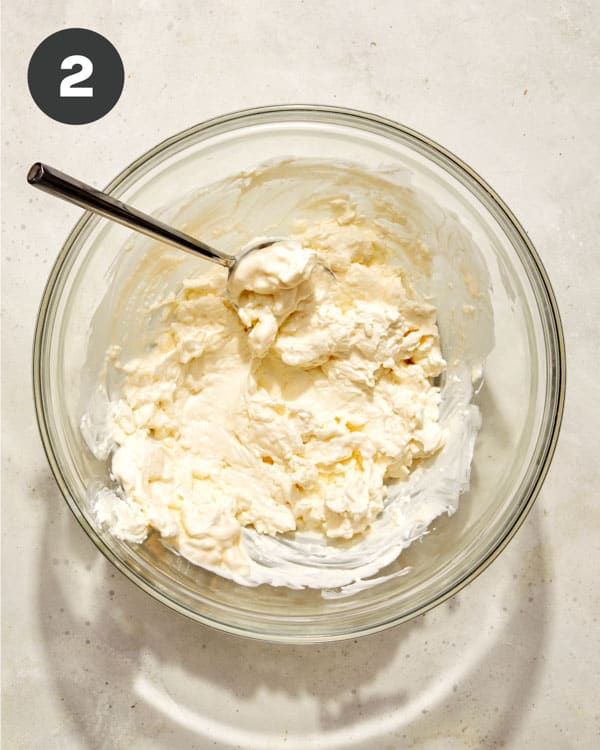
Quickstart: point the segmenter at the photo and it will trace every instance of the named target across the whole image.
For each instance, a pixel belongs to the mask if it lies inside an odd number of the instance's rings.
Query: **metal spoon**
[[[222,252],[191,236],[162,222],[139,210],[95,188],[40,162],[35,162],[26,174],[28,183],[42,190],[160,241],[228,268],[229,278],[240,259],[255,250],[261,249],[284,239],[280,237],[260,238],[253,243],[245,247],[239,255],[235,256]]]

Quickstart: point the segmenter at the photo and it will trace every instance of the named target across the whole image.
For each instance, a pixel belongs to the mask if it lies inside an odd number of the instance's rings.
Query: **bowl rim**
[[[394,617],[381,619],[368,626],[331,633],[263,632],[232,624],[203,615],[168,597],[125,563],[104,541],[82,513],[70,490],[51,440],[43,390],[43,359],[41,355],[47,331],[46,325],[55,287],[76,240],[89,228],[94,216],[87,211],[74,225],[56,258],[45,286],[38,310],[33,341],[33,386],[35,413],[44,451],[56,482],[68,506],[87,535],[107,559],[131,581],[151,596],[177,612],[218,630],[263,641],[294,644],[327,642],[359,637],[378,632],[415,618],[452,597],[487,569],[515,535],[529,513],[541,489],[554,455],[563,418],[566,386],[566,356],[563,328],[557,302],[546,271],[538,254],[523,227],[503,200],[475,170],[446,148],[419,132],[393,120],[360,110],[334,106],[297,103],[246,108],[211,118],[168,137],[130,163],[104,189],[110,193],[126,182],[132,173],[174,144],[203,132],[226,126],[229,132],[253,121],[284,122],[283,114],[308,122],[335,116],[349,125],[362,125],[362,131],[372,129],[383,134],[399,134],[418,152],[431,159],[431,150],[464,178],[469,192],[475,186],[516,233],[527,251],[546,303],[555,354],[552,382],[546,386],[546,400],[552,403],[549,429],[537,458],[537,467],[528,494],[519,511],[493,546],[462,576],[440,593],[421,604]],[[473,196],[482,200],[476,191]]]

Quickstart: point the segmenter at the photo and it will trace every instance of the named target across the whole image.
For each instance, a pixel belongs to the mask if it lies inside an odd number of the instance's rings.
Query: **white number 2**
[[[59,97],[93,97],[93,87],[83,87],[73,88],[74,85],[80,83],[89,79],[93,72],[93,63],[89,58],[82,55],[72,55],[67,57],[61,62],[61,70],[71,70],[76,66],[80,66],[80,70],[65,77],[60,84]]]

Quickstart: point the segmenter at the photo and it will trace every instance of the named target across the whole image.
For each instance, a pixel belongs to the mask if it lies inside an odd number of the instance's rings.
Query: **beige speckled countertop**
[[[147,0],[115,3],[6,0],[3,9],[3,239],[3,486],[2,509],[3,559],[3,747],[12,749],[155,748],[331,749],[596,748],[600,742],[600,535],[598,433],[600,171],[600,5],[592,0],[365,2],[301,0],[174,2]],[[354,642],[299,648],[265,645],[219,634],[170,612],[133,586],[104,560],[76,523],[54,484],[38,438],[29,380],[32,336],[38,302],[53,259],[80,211],[29,190],[23,177],[29,164],[38,157],[102,186],[140,153],[168,135],[213,115],[254,105],[295,101],[337,104],[373,111],[411,126],[447,146],[479,171],[511,206],[531,236],[554,284],[565,326],[569,364],[567,410],[555,460],[535,508],[505,553],[477,580],[448,603],[402,627]],[[118,48],[126,65],[126,89],[114,110],[98,123],[74,128],[51,121],[35,107],[26,89],[26,68],[33,50],[44,37],[64,26],[86,26],[104,33]]]

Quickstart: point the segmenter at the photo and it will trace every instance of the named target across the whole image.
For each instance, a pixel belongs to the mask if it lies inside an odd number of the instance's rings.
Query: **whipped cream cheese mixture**
[[[155,304],[162,317],[149,343],[136,357],[124,357],[119,346],[110,348],[111,364],[122,376],[121,387],[111,395],[107,425],[116,488],[102,488],[94,499],[98,520],[125,541],[140,542],[154,529],[168,546],[192,562],[243,583],[327,587],[359,582],[393,560],[404,546],[423,535],[436,514],[453,511],[466,484],[479,415],[470,404],[470,383],[447,425],[440,422],[440,389],[436,379],[447,369],[440,348],[435,306],[411,282],[411,269],[395,261],[397,249],[372,215],[364,214],[348,196],[328,195],[317,221],[301,215],[290,226],[289,239],[250,253],[238,263],[228,284],[226,269],[202,265],[201,273],[183,279],[178,289]],[[450,483],[450,498],[436,499],[434,487],[426,498],[413,487],[413,507],[397,487],[408,489],[416,468],[432,464],[454,433],[462,435],[456,480]],[[403,242],[405,252],[426,275],[432,261],[421,241]],[[455,452],[440,460],[439,475],[457,457]],[[317,568],[324,566],[321,579],[310,567],[311,554]]]

